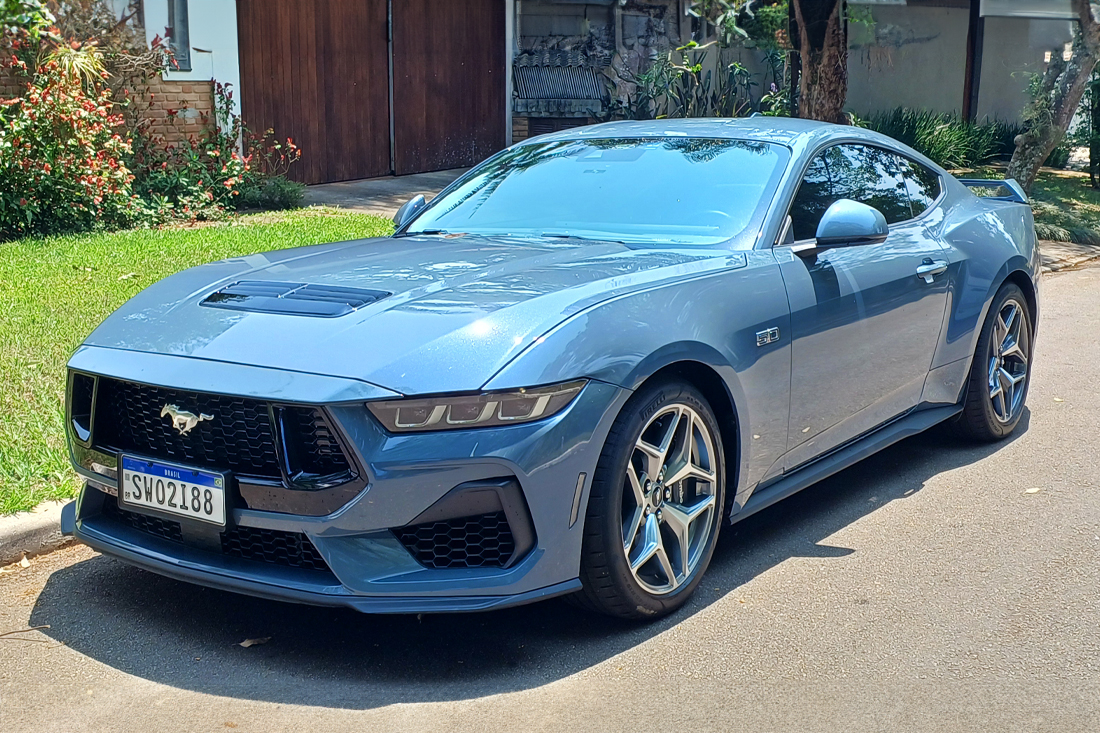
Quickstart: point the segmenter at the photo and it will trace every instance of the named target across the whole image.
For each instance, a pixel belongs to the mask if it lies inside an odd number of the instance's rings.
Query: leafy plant
[[[865,121],[868,127],[903,142],[946,168],[960,168],[977,166],[994,158],[998,152],[999,131],[993,124],[981,125],[964,122],[954,115],[902,108],[898,108],[889,112],[872,114]]]
[[[140,220],[147,210],[131,196],[132,175],[124,161],[130,150],[128,142],[116,132],[122,118],[114,111],[110,91],[82,78],[79,70],[97,69],[95,49],[69,49],[73,56],[80,51],[88,57],[65,65],[55,57],[34,71],[14,55],[0,66],[0,73],[28,74],[32,77],[23,96],[0,101],[3,124],[0,128],[0,238],[8,239],[30,234],[48,234],[125,226]]]
[[[56,19],[50,11],[45,0],[0,0],[0,24],[4,33],[10,35],[19,35],[24,33],[37,40],[42,33],[52,26]]]

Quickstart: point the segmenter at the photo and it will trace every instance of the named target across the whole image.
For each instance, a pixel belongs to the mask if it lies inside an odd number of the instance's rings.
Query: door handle
[[[934,261],[930,259],[925,259],[923,263],[916,268],[916,276],[922,279],[927,283],[933,283],[935,276],[944,273],[948,268],[948,263],[941,260]]]

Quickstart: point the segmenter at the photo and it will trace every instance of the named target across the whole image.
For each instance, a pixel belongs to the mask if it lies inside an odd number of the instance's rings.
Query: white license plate
[[[119,500],[128,507],[152,509],[164,513],[219,525],[226,525],[225,496],[225,478],[222,474],[146,459],[129,456],[121,456],[119,476],[120,482]]]

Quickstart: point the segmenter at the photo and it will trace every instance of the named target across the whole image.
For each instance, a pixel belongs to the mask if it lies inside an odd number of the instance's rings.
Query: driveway
[[[766,731],[1081,731],[1100,730],[1100,400],[1100,269],[1048,276],[1030,409],[1015,440],[994,446],[961,445],[934,433],[910,439],[722,533],[716,558],[695,599],[677,616],[644,627],[587,615],[559,601],[482,615],[377,617],[249,599],[166,580],[75,546],[0,574],[0,633],[40,626],[48,628],[0,637],[0,728],[4,731],[368,731],[411,730]],[[242,649],[239,641],[268,637],[267,643]]]

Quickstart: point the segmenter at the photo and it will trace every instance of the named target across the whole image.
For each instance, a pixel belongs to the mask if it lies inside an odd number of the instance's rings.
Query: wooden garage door
[[[238,0],[238,20],[242,115],[248,127],[259,132],[271,128],[281,138],[291,137],[302,149],[302,160],[291,169],[291,177],[307,183],[348,180],[388,174],[391,170],[390,158],[387,0]]]
[[[505,3],[500,0],[393,0],[394,131],[394,168],[397,175],[470,166],[505,146]]]

